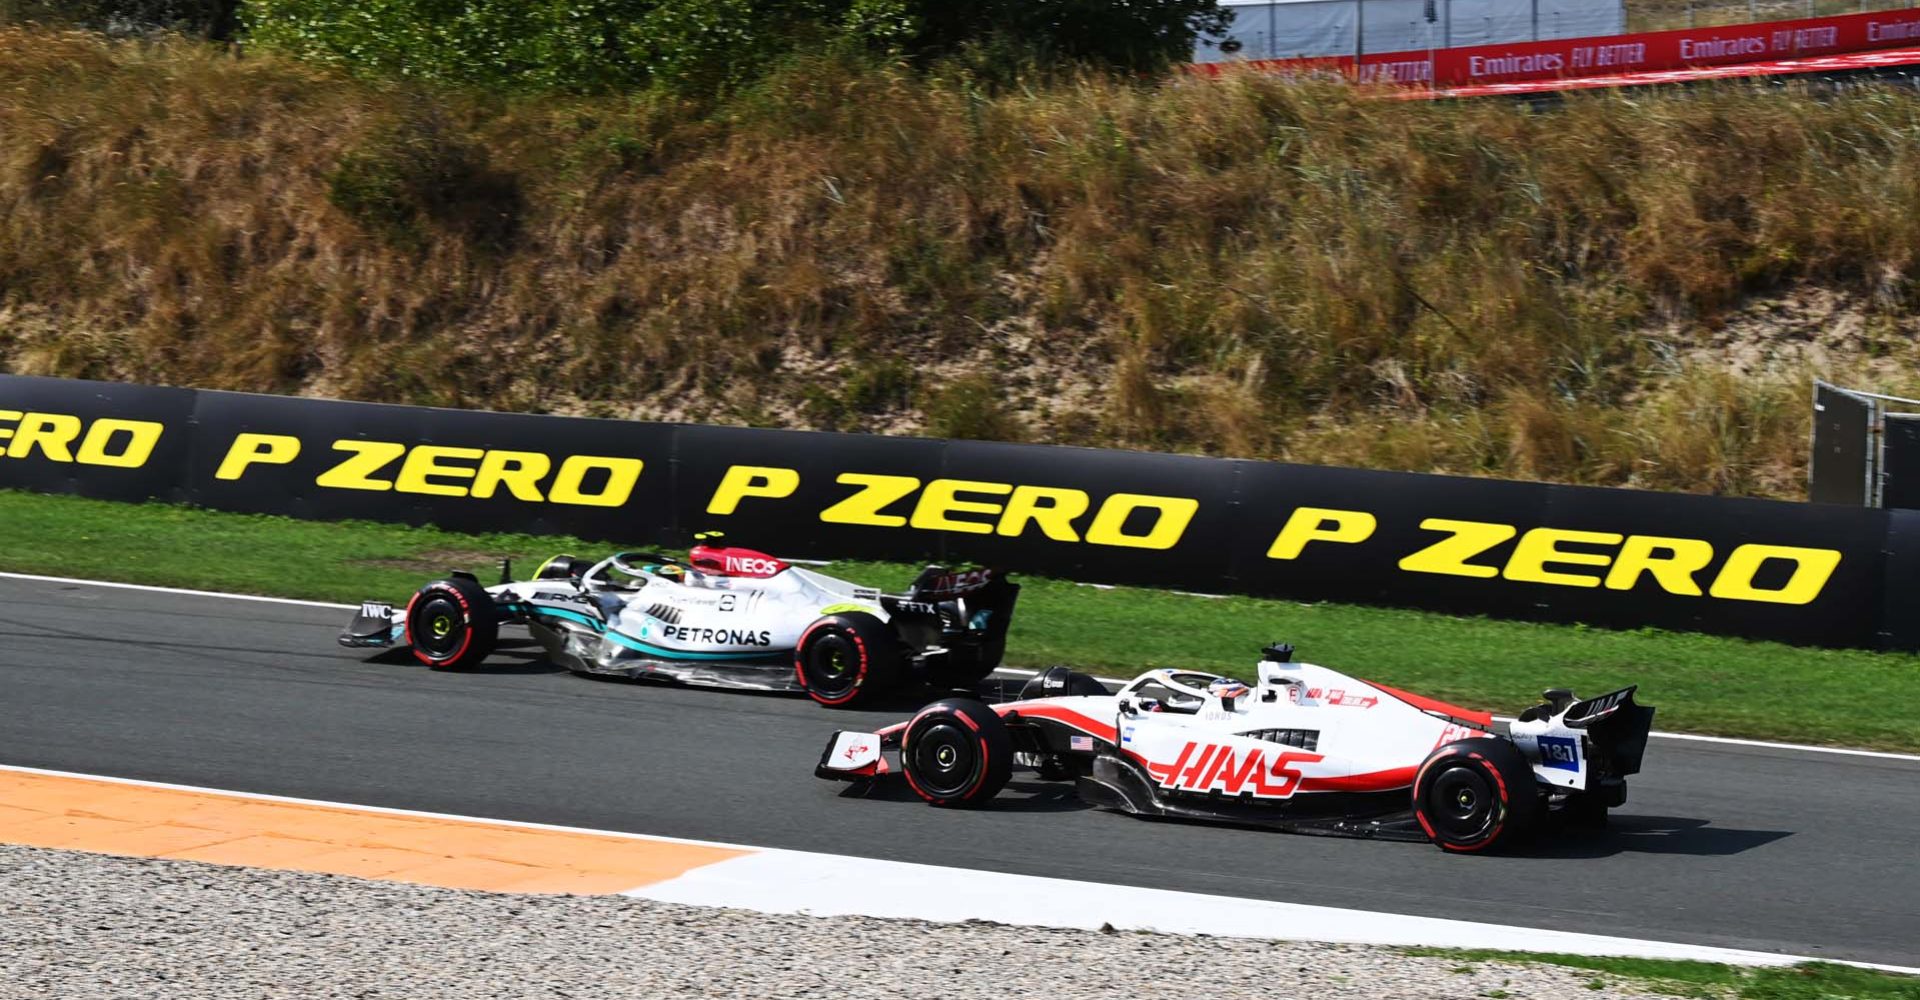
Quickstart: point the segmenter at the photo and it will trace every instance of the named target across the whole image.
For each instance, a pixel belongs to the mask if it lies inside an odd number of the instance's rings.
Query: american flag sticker
[[[1092,752],[1094,748],[1094,739],[1088,736],[1074,735],[1069,738],[1069,749],[1075,751]]]

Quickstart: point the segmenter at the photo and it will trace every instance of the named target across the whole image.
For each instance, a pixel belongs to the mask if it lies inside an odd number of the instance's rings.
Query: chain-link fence
[[[1812,447],[1809,471],[1809,499],[1818,502],[1920,510],[1920,400],[1839,387],[1819,380],[1814,386]]]
[[[1645,32],[1851,14],[1916,7],[1916,0],[1626,0],[1626,25],[1629,32]]]
[[[1233,17],[1226,37],[1200,40],[1195,53],[1196,62],[1363,57],[1370,54],[1560,40],[1895,10],[1920,6],[1920,0],[1221,0]]]
[[[1225,38],[1201,40],[1196,50],[1197,62],[1344,57],[1367,54],[1609,35],[1626,31],[1622,0],[1223,0],[1222,7],[1234,15]]]

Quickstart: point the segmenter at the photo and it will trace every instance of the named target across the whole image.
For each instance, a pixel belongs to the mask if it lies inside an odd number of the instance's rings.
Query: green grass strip
[[[1407,955],[1453,959],[1463,964],[1455,971],[1468,972],[1475,963],[1488,962],[1546,964],[1592,971],[1601,975],[1589,984],[1597,990],[1607,986],[1606,977],[1636,981],[1657,993],[1674,996],[1747,1000],[1920,1000],[1920,978],[1827,963],[1810,962],[1787,967],[1749,968],[1706,962],[1458,949],[1406,948]],[[1514,994],[1525,997],[1524,988]]]
[[[1250,672],[1262,645],[1279,639],[1297,644],[1301,658],[1421,693],[1510,715],[1532,703],[1545,686],[1569,686],[1587,695],[1638,682],[1662,730],[1881,749],[1920,751],[1920,656],[1809,648],[1688,633],[1607,630],[1448,616],[1417,611],[1234,597],[1215,599],[1134,588],[1096,588],[1027,576],[1009,647],[1008,665],[1035,667],[1064,663],[1110,675],[1127,675],[1152,666],[1179,665],[1225,672]],[[0,490],[0,570],[333,601],[404,600],[420,583],[451,568],[469,569],[491,582],[500,556],[512,555],[522,573],[557,551],[596,557],[610,547],[565,537],[512,534],[471,535],[377,523],[323,522],[223,513],[163,504],[134,505]],[[908,585],[918,567],[900,563],[841,562],[828,571],[860,583],[898,590]]]

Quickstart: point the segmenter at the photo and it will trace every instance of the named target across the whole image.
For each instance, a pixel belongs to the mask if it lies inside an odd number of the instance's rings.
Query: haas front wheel
[[[407,641],[415,657],[433,669],[454,670],[469,668],[481,662],[493,651],[497,638],[498,621],[491,596],[473,580],[453,578],[427,584],[418,591],[408,605],[405,624]]]
[[[953,698],[930,704],[910,721],[901,740],[901,761],[910,786],[922,799],[935,806],[973,807],[985,804],[1009,781],[1013,759],[1012,743],[1003,720],[986,705],[973,699]]]
[[[901,655],[898,641],[883,621],[862,611],[826,616],[814,622],[804,633],[796,649],[796,673],[800,684],[815,701],[828,706],[852,706],[894,685],[901,668]]]
[[[1455,741],[1435,750],[1419,768],[1412,791],[1415,817],[1431,841],[1447,852],[1473,852],[1512,844],[1531,834],[1539,822],[1541,806],[1535,778],[1518,750],[1509,742],[1489,737]]]

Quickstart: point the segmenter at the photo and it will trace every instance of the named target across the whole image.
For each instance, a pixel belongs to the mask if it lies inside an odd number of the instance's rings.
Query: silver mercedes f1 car
[[[592,563],[566,555],[548,559],[529,580],[514,581],[506,564],[498,584],[484,588],[472,574],[456,573],[421,587],[402,611],[379,601],[366,602],[338,639],[348,647],[406,646],[418,660],[437,670],[476,666],[493,651],[501,625],[524,625],[552,661],[577,673],[663,679],[701,686],[776,691],[803,691],[824,706],[856,705],[914,678],[941,689],[970,691],[1000,664],[1019,587],[999,571],[981,568],[955,572],[930,565],[903,594],[891,595],[833,578],[751,549],[700,544],[682,561],[651,553],[623,552]]]

